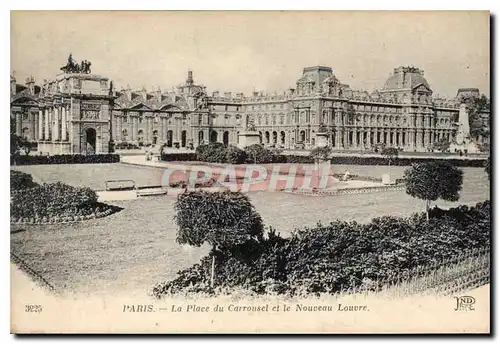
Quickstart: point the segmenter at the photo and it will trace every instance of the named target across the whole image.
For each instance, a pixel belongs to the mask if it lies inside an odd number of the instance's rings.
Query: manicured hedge
[[[82,164],[105,163],[115,163],[120,162],[120,156],[117,154],[101,154],[91,155],[69,154],[64,155],[38,156],[24,156],[26,155],[19,156],[16,160],[16,165],[30,165],[53,164]]]
[[[18,171],[12,170],[10,170],[10,188],[11,192],[13,191],[17,191],[32,188],[38,186],[38,184],[34,182],[32,176],[29,174]]]
[[[119,142],[114,144],[114,149],[116,150],[133,149],[140,149],[140,147],[139,146],[132,143],[126,142]]]
[[[309,156],[276,154],[260,145],[255,145],[248,147],[243,151],[235,147],[228,148],[220,144],[211,144],[209,145],[199,146],[196,153],[165,154],[161,156],[163,161],[197,161],[217,163],[225,163],[238,164],[245,163],[249,164],[256,163],[260,164],[273,163],[283,163],[312,164],[315,162],[313,157]],[[433,161],[446,161],[455,166],[460,167],[483,167],[485,163],[486,159],[464,159],[452,158],[448,159],[430,158],[413,158],[399,157],[393,158],[390,162],[384,157],[336,156],[329,159],[333,165],[378,165],[385,166],[390,164],[392,166],[410,166],[415,163],[419,163]]]
[[[459,167],[483,167],[485,159],[455,159],[451,158],[449,159],[427,158],[411,158],[399,157],[391,160],[390,165],[393,166],[409,166],[415,163],[420,163],[432,161],[447,161],[453,165]],[[330,159],[332,164],[341,165],[389,165],[389,161],[383,157],[370,157],[348,156],[335,156]],[[309,156],[285,155],[280,155],[276,157],[275,163],[300,163],[309,164],[314,163],[314,159]]]
[[[161,156],[161,160],[164,161],[197,161],[197,154],[195,153],[175,153],[171,154],[162,154]]]
[[[472,207],[462,206],[449,210],[433,209],[428,222],[423,212],[406,218],[387,216],[376,218],[366,225],[354,222],[336,221],[324,226],[296,231],[288,238],[283,238],[271,231],[263,241],[253,240],[237,246],[226,252],[219,252],[216,257],[216,286],[226,289],[241,288],[260,294],[272,291],[280,294],[297,295],[332,293],[359,287],[375,290],[402,277],[414,274],[417,268],[425,268],[456,257],[467,250],[486,248],[490,246],[491,220],[491,203],[487,201]],[[166,294],[181,293],[213,292],[208,288],[211,265],[211,255],[202,258],[200,263],[179,272],[176,279],[158,284],[153,290],[153,294],[159,298]]]

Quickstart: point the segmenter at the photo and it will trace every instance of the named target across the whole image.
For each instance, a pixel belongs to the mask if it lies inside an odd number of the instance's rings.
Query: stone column
[[[366,142],[367,140],[366,145],[367,147],[371,147],[371,130],[370,128],[367,132],[367,138]]]
[[[39,120],[39,116],[40,110],[39,112],[35,114],[35,113],[33,114],[34,120],[34,129],[33,136],[34,140],[39,140],[39,127],[40,123]]]
[[[134,141],[138,139],[138,126],[139,118],[135,116],[132,118],[133,124],[132,133]]]
[[[161,143],[162,142],[165,140],[164,129],[165,131],[165,119],[161,117],[160,118],[160,135],[159,139]]]
[[[153,121],[153,117],[149,117],[151,118],[148,118],[148,125],[149,123],[148,130],[148,136],[149,142],[153,143],[153,128],[154,126]]]
[[[38,119],[38,140],[42,140],[44,136],[44,125],[43,110],[41,109],[39,110]]]
[[[67,109],[64,105],[62,108],[62,121],[61,140],[63,141],[67,141],[67,124],[68,120],[67,115]]]
[[[116,121],[117,125],[117,140],[122,141],[123,141],[123,117],[121,112],[118,117],[117,115]]]
[[[422,133],[419,131],[417,131],[416,136],[416,149],[421,148],[422,137]]]
[[[56,106],[54,109],[54,126],[53,141],[57,141],[60,139],[59,130],[59,110]]]
[[[22,114],[21,112],[17,112],[15,113],[16,127],[16,135],[21,136],[22,134]]]
[[[45,110],[44,120],[45,118],[45,132],[44,139],[47,140],[49,139],[49,110],[47,107]]]

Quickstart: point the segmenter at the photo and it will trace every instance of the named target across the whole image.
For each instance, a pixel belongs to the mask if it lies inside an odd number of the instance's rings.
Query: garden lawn
[[[174,278],[177,271],[188,267],[197,262],[208,251],[208,247],[197,248],[183,247],[175,242],[176,227],[173,221],[175,198],[167,196],[156,196],[129,201],[112,202],[125,209],[105,218],[85,221],[81,223],[37,226],[11,225],[11,251],[27,263],[31,269],[43,276],[57,291],[107,294],[124,291],[131,295],[146,295],[156,283]],[[286,236],[293,228],[313,227],[319,221],[327,223],[336,219],[366,222],[375,216],[389,215],[404,216],[424,209],[424,201],[413,199],[402,191],[322,197],[303,196],[276,192],[260,192],[250,193],[251,200],[262,217],[265,225],[270,225]],[[53,178],[57,175],[72,185],[78,185],[77,171],[83,172],[88,187],[95,180],[108,180],[106,174],[117,170],[121,173],[130,166],[120,164],[94,166],[83,165],[59,166],[28,166],[18,169],[39,176]],[[437,202],[441,207],[451,207],[461,203],[471,205],[489,198],[489,182],[482,168],[464,168],[464,186],[459,203]],[[137,174],[137,178],[150,178],[152,168],[131,167],[145,175]],[[55,174],[48,173],[52,167]],[[94,174],[87,173],[93,169]]]
[[[89,187],[95,190],[105,190],[105,182],[111,180],[134,180],[137,186],[157,186],[161,184],[161,179],[164,169],[160,168],[145,167],[118,163],[111,163],[109,164],[79,164],[57,165],[39,165],[17,166],[11,166],[12,169],[31,174],[33,175],[34,181],[50,183],[59,181],[74,186]]]

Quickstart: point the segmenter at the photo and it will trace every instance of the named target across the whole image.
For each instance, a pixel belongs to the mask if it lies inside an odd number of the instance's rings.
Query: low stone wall
[[[400,184],[398,185],[388,185],[373,187],[354,188],[350,188],[331,190],[305,190],[301,189],[291,190],[284,190],[284,192],[295,194],[305,195],[310,196],[335,196],[351,194],[362,194],[378,192],[382,192],[400,190],[405,190],[405,184]]]

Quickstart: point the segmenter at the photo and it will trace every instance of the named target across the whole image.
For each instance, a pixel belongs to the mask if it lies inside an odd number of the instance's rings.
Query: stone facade
[[[97,75],[74,73],[64,73],[57,76],[55,80],[49,82],[45,81],[41,87],[35,86],[32,78],[28,79],[25,90],[20,88],[11,77],[11,92],[15,91],[11,96],[11,115],[16,121],[16,134],[38,143],[38,151],[44,154],[90,154],[108,153],[110,139],[110,112],[112,105],[113,96],[109,95],[108,79]]]
[[[96,130],[96,152],[106,152],[109,140],[124,142],[185,147],[215,141],[238,146],[239,133],[244,132],[246,123],[251,119],[262,142],[267,145],[289,149],[314,147],[318,131],[326,133],[327,144],[335,150],[369,150],[382,145],[400,148],[406,151],[426,151],[436,142],[443,140],[453,142],[456,132],[460,102],[458,98],[446,100],[433,97],[431,88],[420,69],[411,67],[397,67],[381,90],[370,93],[354,90],[339,81],[328,66],[305,67],[295,87],[281,93],[269,93],[255,92],[251,95],[213,92],[208,96],[205,86],[195,84],[191,70],[184,83],[168,93],[159,89],[149,92],[145,90],[133,91],[128,87],[117,92],[109,90],[107,79],[91,74],[80,74],[87,86],[96,90],[86,89],[79,93],[71,89],[79,79],[75,74],[62,74],[53,82],[46,83],[40,89],[31,78],[25,86],[19,86],[11,77],[11,115],[16,118],[16,131],[30,140],[40,142],[42,148],[47,141],[53,143],[52,152],[84,153],[87,129]]]

